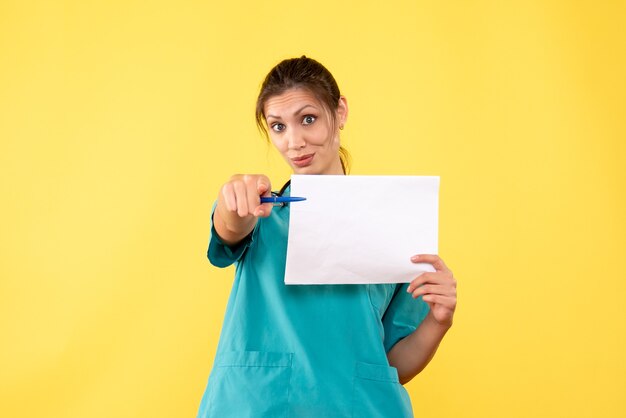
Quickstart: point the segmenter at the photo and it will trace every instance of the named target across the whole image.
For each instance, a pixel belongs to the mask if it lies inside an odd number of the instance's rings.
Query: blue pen
[[[288,203],[292,202],[303,201],[307,199],[303,197],[279,196],[272,196],[270,197],[261,197],[260,199],[261,203]]]

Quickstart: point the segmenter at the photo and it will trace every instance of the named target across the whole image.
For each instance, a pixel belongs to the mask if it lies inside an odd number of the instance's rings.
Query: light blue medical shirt
[[[244,418],[248,417],[287,418],[367,418],[371,417],[400,418],[413,416],[408,393],[399,382],[396,369],[389,366],[386,354],[397,341],[414,331],[428,313],[429,307],[421,298],[414,299],[406,291],[406,284],[340,285],[285,285],[284,278],[290,208],[274,207],[269,218],[260,218],[253,232],[235,248],[224,245],[212,226],[207,258],[216,266],[225,267],[235,263],[236,271],[213,367],[198,413],[198,418]]]

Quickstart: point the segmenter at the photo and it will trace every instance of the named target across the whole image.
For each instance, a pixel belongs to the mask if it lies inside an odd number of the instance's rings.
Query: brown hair
[[[288,90],[298,88],[308,90],[316,97],[331,116],[331,131],[334,132],[336,128],[336,111],[339,105],[340,93],[337,83],[331,73],[320,63],[303,55],[302,57],[283,60],[268,73],[262,84],[256,105],[256,124],[265,137],[269,139],[264,111],[264,105],[269,98],[283,93]],[[346,149],[340,146],[339,153],[344,174],[349,171],[350,157]]]

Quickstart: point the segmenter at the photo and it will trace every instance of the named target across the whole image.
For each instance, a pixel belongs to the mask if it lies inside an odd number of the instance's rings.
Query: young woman
[[[260,203],[260,196],[271,196],[271,182],[265,175],[235,175],[222,186],[213,210],[208,256],[212,264],[221,268],[236,263],[236,274],[211,375],[197,417],[268,417],[321,418],[413,417],[411,403],[403,384],[409,381],[427,365],[452,322],[456,304],[456,282],[451,272],[437,255],[415,255],[411,261],[432,263],[437,272],[422,274],[409,284],[338,285],[284,285],[284,274],[290,209],[288,205],[277,207]],[[267,76],[257,100],[256,121],[296,174],[346,174],[347,154],[340,144],[340,134],[348,117],[348,104],[329,71],[315,60],[304,57],[281,61]],[[279,193],[289,195],[290,190],[288,182]]]

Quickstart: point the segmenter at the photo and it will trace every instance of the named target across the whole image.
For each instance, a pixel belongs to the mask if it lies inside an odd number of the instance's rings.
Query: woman
[[[213,368],[200,408],[198,417],[357,417],[413,417],[409,397],[403,386],[427,365],[452,322],[456,301],[456,281],[442,260],[437,255],[415,255],[411,261],[432,263],[437,272],[423,274],[408,284],[287,286],[283,283],[290,209],[288,205],[277,207],[260,203],[260,196],[271,196],[271,182],[265,175],[236,175],[223,185],[213,210],[208,257],[213,265],[223,267],[236,263],[236,272]],[[281,61],[267,76],[257,100],[256,121],[296,174],[346,174],[347,154],[340,144],[339,134],[347,120],[348,106],[330,72],[318,62],[304,57]],[[289,195],[288,182],[280,192]]]

